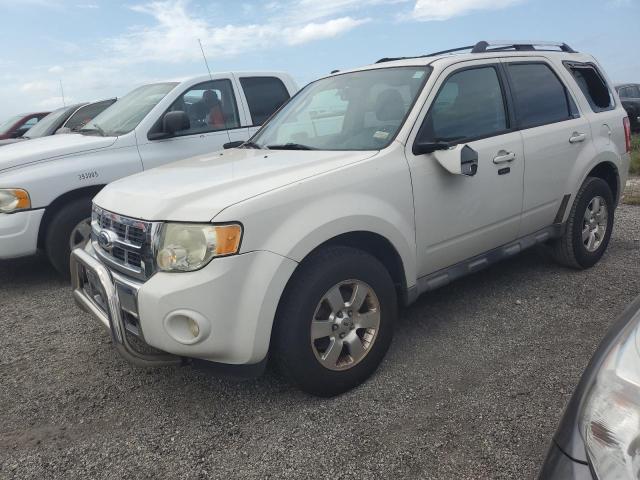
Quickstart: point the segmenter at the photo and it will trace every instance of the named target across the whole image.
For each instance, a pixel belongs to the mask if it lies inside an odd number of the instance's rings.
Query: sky
[[[160,80],[177,79],[207,73],[197,39],[202,43],[212,71],[251,70],[274,70],[289,72],[301,86],[336,69],[346,69],[372,63],[381,57],[418,55],[475,43],[480,40],[550,40],[566,42],[575,49],[595,55],[615,82],[640,82],[640,57],[637,34],[640,23],[640,0],[231,0],[221,1],[173,0],[152,1],[61,0],[0,0],[0,121],[18,112],[49,110],[62,106],[61,81],[67,104],[119,96],[142,84]]]

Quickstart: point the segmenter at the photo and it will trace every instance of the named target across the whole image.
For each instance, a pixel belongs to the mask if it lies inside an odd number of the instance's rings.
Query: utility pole
[[[202,43],[200,39],[198,39],[198,41],[202,54],[205,64],[211,80],[213,80],[213,79],[210,68],[209,67],[205,53],[203,48]]]

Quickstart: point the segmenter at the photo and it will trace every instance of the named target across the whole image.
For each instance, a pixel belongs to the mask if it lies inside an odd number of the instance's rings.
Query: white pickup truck
[[[217,73],[193,78],[179,82],[167,82],[145,85],[130,92],[84,127],[79,134],[46,137],[3,147],[0,153],[0,260],[34,254],[38,248],[44,249],[54,267],[63,275],[68,275],[70,250],[88,241],[90,233],[91,200],[108,182],[173,161],[222,149],[225,144],[249,139],[264,121],[294,94],[298,87],[288,74],[270,72]]]

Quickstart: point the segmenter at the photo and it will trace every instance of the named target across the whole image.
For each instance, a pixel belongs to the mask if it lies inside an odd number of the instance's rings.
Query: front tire
[[[608,184],[600,178],[588,177],[578,192],[569,215],[563,236],[552,244],[552,250],[554,258],[560,264],[578,269],[585,269],[595,265],[606,251],[613,229],[615,207],[612,192]]]
[[[274,334],[274,354],[283,373],[302,390],[311,394],[326,397],[337,395],[353,388],[368,378],[376,369],[387,351],[392,339],[393,327],[397,314],[397,300],[394,284],[386,268],[372,255],[350,247],[336,246],[323,249],[304,260],[291,279],[279,307]]]
[[[48,228],[45,237],[45,251],[51,264],[63,278],[70,279],[70,269],[69,265],[71,250],[77,247],[83,247],[90,238],[91,202],[90,198],[79,198],[68,203],[55,213],[48,224]]]

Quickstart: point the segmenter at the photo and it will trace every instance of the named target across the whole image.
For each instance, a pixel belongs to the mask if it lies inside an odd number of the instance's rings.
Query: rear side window
[[[529,128],[564,121],[574,117],[578,115],[565,87],[548,65],[541,63],[513,63],[508,65],[510,81],[514,97],[515,109],[520,128]]]
[[[631,98],[640,98],[640,90],[639,86],[635,85],[627,87],[627,96]]]
[[[594,66],[586,64],[567,64],[567,67],[572,74],[579,87],[587,99],[591,107],[594,112],[600,112],[614,108],[613,98],[603,78]]]
[[[99,114],[114,103],[115,100],[108,100],[106,101],[98,102],[87,105],[80,108],[68,119],[64,126],[72,131],[78,131]]]
[[[273,77],[245,77],[239,79],[245,94],[252,119],[253,125],[261,125],[283,104],[288,100],[290,96],[284,84],[280,79]]]
[[[502,133],[508,128],[507,118],[502,90],[497,72],[494,67],[482,67],[471,69],[463,70],[453,74],[447,79],[439,91],[423,124],[420,135],[433,141],[458,142],[466,140],[483,138]]]

